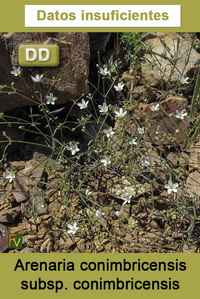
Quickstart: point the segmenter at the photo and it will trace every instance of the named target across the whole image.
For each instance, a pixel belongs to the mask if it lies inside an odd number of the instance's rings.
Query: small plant
[[[55,159],[58,170],[42,165],[51,180],[45,182],[42,187],[37,186],[37,190],[48,188],[48,185],[54,184],[54,189],[47,194],[42,193],[46,204],[50,204],[53,196],[60,198],[64,209],[64,217],[53,216],[53,225],[66,231],[68,235],[76,236],[90,241],[93,252],[110,251],[124,243],[124,236],[130,235],[135,241],[124,245],[124,252],[134,252],[135,245],[140,238],[139,230],[149,232],[150,224],[161,231],[169,224],[173,227],[177,225],[180,230],[189,231],[191,226],[199,221],[199,213],[194,196],[190,196],[187,191],[188,163],[181,163],[181,156],[184,146],[177,145],[177,136],[183,131],[181,125],[189,118],[191,134],[187,142],[194,142],[199,132],[199,118],[197,114],[197,104],[199,100],[200,77],[194,78],[196,82],[190,108],[177,110],[170,114],[161,101],[151,102],[147,98],[145,104],[149,109],[146,115],[141,116],[141,103],[145,103],[142,99],[138,101],[133,99],[126,83],[121,77],[121,68],[122,63],[112,57],[97,64],[98,81],[93,94],[83,95],[72,102],[68,110],[64,107],[57,107],[58,96],[52,92],[55,78],[52,78],[52,86],[45,95],[41,92],[42,86],[43,74],[36,74],[31,76],[33,86],[29,86],[30,102],[37,105],[37,113],[32,112],[34,107],[30,107],[28,119],[16,118],[8,115],[0,114],[1,123],[11,126],[17,124],[21,131],[31,135],[31,140],[22,141],[31,146],[38,145],[51,151],[51,156]],[[121,44],[125,52],[125,56],[129,63],[134,75],[138,74],[142,57],[151,49],[144,43],[147,33],[123,33],[121,37]],[[173,127],[174,132],[162,133],[159,124],[155,131],[155,136],[151,138],[150,133],[154,125],[154,116],[163,113],[161,118],[166,118],[169,127]],[[181,85],[190,84],[190,79],[184,77],[180,73],[180,78],[173,83],[173,94],[180,95],[184,90]],[[9,86],[1,86],[1,92],[7,94],[14,93],[21,97],[25,95],[12,84]],[[18,171],[6,168],[4,177],[11,185],[16,179]],[[13,142],[21,142],[17,140],[13,140],[5,134],[5,140],[6,146],[1,161],[10,161],[6,151]],[[162,251],[162,244],[154,248],[149,241],[144,245],[140,239],[140,246],[143,245],[148,252],[157,251]],[[11,74],[23,81],[23,69],[14,66]],[[70,114],[74,110],[78,116],[75,120],[71,118]],[[173,66],[178,64],[179,56],[174,58]],[[164,206],[164,212],[160,213],[159,206]],[[180,221],[175,224],[174,220],[177,216]],[[105,247],[108,242],[111,247]],[[147,214],[151,216],[146,220]]]
[[[130,71],[133,75],[137,74],[140,68],[140,63],[144,54],[151,51],[151,47],[144,43],[144,41],[147,35],[147,33],[137,32],[125,32],[127,33],[122,33],[121,38],[121,42],[122,48],[125,52],[125,56],[128,61],[130,61]]]

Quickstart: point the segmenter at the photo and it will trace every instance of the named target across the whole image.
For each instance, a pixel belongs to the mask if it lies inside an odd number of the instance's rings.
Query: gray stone
[[[176,79],[180,78],[180,73],[186,75],[194,71],[195,68],[198,69],[198,62],[200,58],[200,54],[192,47],[192,43],[193,37],[191,33],[177,33],[159,33],[153,38],[147,39],[146,42],[148,44],[152,47],[152,53],[144,55],[144,62],[141,63],[142,76],[143,76],[146,82],[152,86],[155,86],[163,82],[167,82],[171,79]],[[178,58],[176,62],[174,58]],[[185,61],[188,61],[186,65]],[[174,66],[175,63],[177,64]]]
[[[197,171],[197,170],[189,174],[188,178],[187,176],[186,187],[186,192],[192,195],[195,195],[200,196],[200,171]]]
[[[21,253],[32,253],[33,251],[33,249],[27,247],[23,248],[20,252]]]
[[[30,190],[30,196],[28,199],[24,204],[22,201],[21,206],[23,215],[29,218],[33,216],[37,216],[42,215],[48,213],[48,209],[44,199],[44,195],[39,189],[35,188],[34,188]]]
[[[16,208],[7,209],[7,210],[5,209],[1,211],[0,212],[0,223],[13,223],[19,214],[21,210],[21,208],[19,207],[14,207]]]
[[[191,171],[196,170],[200,170],[200,141],[199,141],[196,143],[191,145],[189,149],[190,153],[189,166],[189,170]]]
[[[45,174],[44,167],[38,163],[34,160],[29,160],[26,164],[25,168],[17,173],[14,182],[14,189],[13,194],[17,202],[21,202],[26,200],[31,196],[32,198],[36,196],[39,192],[39,187],[36,191],[36,189],[43,180],[43,178]]]
[[[8,247],[8,235],[7,237],[8,232],[7,227],[4,225],[0,224],[0,253],[4,252]]]

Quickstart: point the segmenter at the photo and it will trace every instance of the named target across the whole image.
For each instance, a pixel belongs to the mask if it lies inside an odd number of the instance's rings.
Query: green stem
[[[200,69],[198,72],[197,80],[195,86],[193,95],[191,104],[190,115],[190,120],[191,122],[194,116],[195,109],[196,107],[198,94],[200,89]]]
[[[22,143],[26,144],[35,145],[47,148],[49,148],[47,145],[35,143],[33,142],[24,141],[18,140],[10,140],[8,141],[4,140],[0,140],[0,143]]]

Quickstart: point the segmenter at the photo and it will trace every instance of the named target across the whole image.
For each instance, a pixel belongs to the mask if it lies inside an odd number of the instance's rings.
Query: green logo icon
[[[22,234],[8,234],[8,248],[22,248]]]
[[[35,67],[58,66],[59,62],[59,47],[56,45],[33,45],[29,44],[31,45],[21,45],[19,48],[19,64],[20,66],[31,67]]]

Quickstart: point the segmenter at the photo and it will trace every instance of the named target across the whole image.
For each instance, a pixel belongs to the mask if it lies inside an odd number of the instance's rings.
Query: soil
[[[139,196],[135,196],[130,205],[124,205],[122,200],[106,192],[101,191],[93,192],[89,200],[86,202],[81,201],[78,192],[71,190],[67,194],[63,187],[55,189],[59,183],[56,179],[58,172],[61,178],[65,175],[67,166],[56,167],[56,161],[49,157],[37,152],[31,152],[30,147],[25,147],[21,152],[23,156],[14,154],[10,159],[9,166],[16,169],[20,172],[27,168],[27,165],[35,170],[35,176],[41,184],[35,187],[41,196],[38,203],[34,191],[29,188],[29,194],[28,199],[17,202],[13,194],[16,190],[16,186],[14,182],[10,183],[5,179],[1,179],[0,222],[2,223],[0,228],[1,232],[5,229],[10,233],[19,233],[23,235],[23,247],[20,249],[4,249],[4,252],[125,252],[129,253],[132,252],[138,253],[143,252],[162,252],[166,253],[179,252],[200,252],[200,223],[192,218],[189,214],[184,217],[175,207],[172,201],[167,198],[167,191],[160,195],[154,196],[154,202],[150,201],[148,193],[142,192]],[[67,225],[72,219],[77,222],[79,228],[74,235],[67,233],[68,229]],[[4,174],[4,170],[8,165],[7,163],[1,164],[1,178]],[[101,179],[108,183],[111,179],[108,173]],[[195,201],[196,211],[200,214],[200,209],[199,200]],[[45,165],[45,175],[37,165]],[[120,211],[121,215],[116,215],[116,211]],[[96,215],[96,210],[100,210],[99,215]],[[56,176],[52,169],[56,170]],[[27,160],[28,157],[33,159]],[[41,198],[44,199],[41,203]]]

